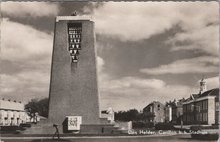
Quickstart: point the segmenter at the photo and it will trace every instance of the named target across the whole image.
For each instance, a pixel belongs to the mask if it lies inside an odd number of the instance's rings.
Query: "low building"
[[[172,101],[166,102],[165,107],[165,122],[172,122],[176,121],[177,114],[176,110],[177,112],[177,107],[176,100]]]
[[[185,101],[184,97],[183,99],[181,99],[177,101],[176,100],[167,102],[165,106],[165,121],[168,122],[172,122],[174,124],[181,124],[183,112],[183,102]]]
[[[114,123],[115,121],[115,117],[114,110],[111,108],[109,108],[106,110],[101,111],[101,119],[104,119],[102,118],[107,119],[108,123]]]
[[[148,105],[143,109],[143,113],[145,116],[147,122],[153,122],[155,124],[161,122],[165,122],[165,108],[164,104],[161,103],[157,101],[154,101]]]
[[[200,83],[200,92],[197,94],[193,94],[184,102],[183,103],[183,123],[187,125],[198,124],[210,125],[214,124],[218,124],[219,114],[219,88],[212,89],[207,91],[206,88],[206,84],[204,79],[202,79]]]
[[[0,126],[17,126],[21,124],[22,123],[26,123],[29,119],[29,118],[27,114],[24,109],[24,104],[20,102],[8,100],[3,99],[1,100],[0,101]]]
[[[176,104],[176,111],[175,109],[176,115],[176,124],[182,124],[183,122],[183,103],[185,100],[185,98],[183,98],[179,100],[178,101]]]
[[[165,113],[164,111],[165,115],[165,122],[171,122],[172,120],[172,106],[167,104],[166,103],[165,109]]]

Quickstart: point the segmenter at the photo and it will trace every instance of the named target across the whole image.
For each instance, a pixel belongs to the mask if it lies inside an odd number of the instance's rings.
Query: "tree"
[[[120,111],[115,113],[115,120],[124,121],[133,121],[139,119],[139,117],[140,113],[135,109],[131,109],[127,111]]]
[[[48,113],[49,105],[48,100],[49,102],[48,98],[46,98],[42,99],[38,100],[40,99],[32,99],[29,103],[25,105],[25,109],[28,111],[30,116],[33,117],[34,117],[34,116],[37,112],[40,116],[47,117],[48,117]]]

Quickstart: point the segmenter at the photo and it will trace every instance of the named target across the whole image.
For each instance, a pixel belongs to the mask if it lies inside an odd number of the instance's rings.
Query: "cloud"
[[[164,33],[169,30],[175,27],[179,28],[174,35],[170,35],[169,40],[166,42],[171,49],[170,51],[185,50],[196,50],[212,55],[218,56],[219,38],[219,4],[216,2],[161,2],[151,2],[153,3],[141,2],[136,3],[134,2],[125,2],[121,3],[113,2],[107,2],[93,10],[93,16],[96,23],[96,32],[99,34],[104,34],[117,37],[123,41],[136,41],[146,39],[158,34]]]
[[[148,74],[156,75],[163,74],[177,74],[196,73],[217,73],[219,68],[218,69],[219,61],[218,57],[206,56],[200,56],[202,57],[198,57],[189,59],[178,60],[171,63],[167,65],[161,65],[158,67],[152,68],[148,68],[140,69],[140,72]]]
[[[3,18],[3,20],[1,24],[1,45],[2,59],[6,59],[12,61],[21,61],[26,60],[26,61],[35,59],[35,61],[40,61],[43,59],[50,57],[52,53],[52,46],[53,36],[43,32],[37,30],[28,25],[24,25],[16,22],[13,22],[7,19]]]
[[[96,22],[96,28],[98,33],[106,34],[116,36],[123,40],[136,40],[147,39],[153,35],[162,33],[176,25],[179,24],[182,29],[190,31],[190,30],[199,29],[208,23],[216,22],[218,19],[218,2],[183,2],[179,3],[173,2],[151,2],[153,3],[141,2],[136,3],[132,2],[125,2],[121,3],[113,2],[107,2],[93,10],[93,16]]]
[[[1,12],[4,14],[16,17],[20,17],[24,18],[28,16],[35,17],[52,16],[54,16],[58,14],[59,10],[59,8],[57,4],[56,3],[46,2],[2,2],[1,5]]]
[[[171,51],[186,50],[198,50],[202,51],[211,55],[218,56],[219,52],[219,25],[215,24],[210,26],[203,25],[192,30],[190,29],[185,30],[185,32],[178,33],[172,38],[168,41],[172,46]],[[190,44],[186,44],[178,45],[178,43],[185,43],[183,42],[187,43],[188,42]],[[207,23],[208,25],[208,20]]]
[[[172,36],[168,42],[172,45],[172,50],[170,51],[185,50],[197,50],[202,51],[211,55],[213,55],[218,56],[219,52],[219,13],[218,8],[219,10],[219,6],[217,3],[213,2],[214,3],[206,3],[198,4],[197,6],[189,7],[187,5],[183,5],[180,10],[181,10],[181,14],[180,25],[183,31],[175,34],[173,38]],[[184,43],[188,43],[189,44],[184,44]],[[182,44],[177,44],[180,43]]]
[[[2,97],[14,99],[22,101],[26,101],[32,99],[32,98],[36,98],[47,97],[49,92],[49,73],[47,73],[40,71],[29,71],[27,72],[21,72],[16,74],[10,75],[5,74],[1,74],[1,85],[0,85],[2,89],[0,90],[1,96]]]
[[[3,97],[25,101],[29,99],[43,97],[47,97],[49,89],[50,67],[52,51],[53,37],[52,35],[45,33],[34,28],[29,25],[26,25],[15,22],[13,22],[8,19],[3,18],[1,25],[1,56],[2,60],[1,65],[3,69],[0,74],[1,78],[1,92],[1,97]]]
[[[207,85],[208,90],[211,89],[215,88],[219,88],[219,76],[214,77],[208,78],[206,79]]]
[[[151,4],[152,3],[137,2],[139,3],[125,2],[126,3],[107,2],[93,11],[94,12],[93,16],[96,22],[96,31],[101,34],[106,34],[116,36],[123,40],[137,40],[141,39],[148,38],[152,35],[163,32],[167,29],[171,28],[175,20],[172,16],[168,17],[168,12],[170,16],[172,13],[164,2],[165,6],[159,3]],[[158,9],[162,9],[159,12]],[[166,12],[163,11],[168,11]]]
[[[166,84],[163,81],[155,79],[144,79],[133,77],[124,77],[124,78],[113,80],[108,81],[104,82],[102,86],[100,87],[103,89],[109,89],[113,91],[120,91],[121,88],[128,88],[126,89],[133,88],[142,89],[146,88],[150,88],[157,89],[162,87]],[[118,89],[120,90],[115,90]]]
[[[139,109],[143,109],[147,104],[155,100],[157,100],[163,103],[170,100],[176,99],[180,99],[184,97],[188,97],[191,92],[192,89],[187,86],[181,85],[172,85],[166,84],[163,80],[155,79],[146,79],[134,77],[123,77],[125,78],[117,79],[113,79],[107,78],[110,80],[106,80],[100,84],[101,98],[101,108],[105,109],[103,108],[113,107],[114,110],[125,110],[133,108]]]
[[[162,103],[166,103],[164,102],[176,99],[177,100],[190,97],[190,94],[195,94],[199,93],[199,81],[197,82],[195,86],[190,86],[174,84],[168,84],[162,80],[156,79],[146,79],[134,77],[123,77],[125,78],[117,79],[110,79],[110,78],[101,84],[100,83],[101,99],[101,108],[104,109],[111,107],[116,111],[122,110],[126,110],[134,108],[141,110],[151,102],[154,101],[159,101]],[[207,78],[206,80],[207,82],[208,90],[211,89],[220,87],[219,86],[219,77],[217,76],[215,77]]]

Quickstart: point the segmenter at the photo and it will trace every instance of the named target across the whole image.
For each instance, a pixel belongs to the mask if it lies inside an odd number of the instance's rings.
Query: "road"
[[[190,135],[176,135],[174,136],[170,136],[146,137],[96,137],[90,138],[86,137],[76,138],[70,137],[64,138],[58,142],[201,142],[200,140],[194,140],[190,138]],[[52,140],[49,138],[38,138],[40,139],[34,138],[25,139],[23,138],[17,138],[13,139],[7,138],[7,139],[2,138],[3,141],[6,142],[57,142],[57,140]],[[207,141],[208,142],[217,142],[215,141]],[[202,141],[202,142],[206,142],[206,141]]]

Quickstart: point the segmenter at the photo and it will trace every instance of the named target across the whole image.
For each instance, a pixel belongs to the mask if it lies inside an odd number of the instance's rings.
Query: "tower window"
[[[78,58],[79,54],[79,50],[81,50],[81,41],[82,41],[81,39],[82,35],[81,37],[82,29],[82,24],[80,23],[69,23],[68,26],[68,38],[69,46],[68,50],[70,54],[73,64],[74,63],[78,62],[79,56]]]

